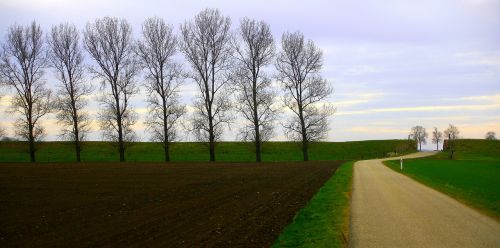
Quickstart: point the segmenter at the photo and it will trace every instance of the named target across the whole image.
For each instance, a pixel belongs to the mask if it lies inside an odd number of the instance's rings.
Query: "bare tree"
[[[272,136],[273,132],[273,124],[279,111],[272,106],[275,102],[276,92],[271,89],[271,79],[267,76],[263,70],[265,66],[269,65],[272,61],[275,49],[274,41],[268,24],[245,18],[241,22],[237,37],[233,41],[233,45],[237,59],[234,85],[237,93],[237,108],[247,122],[243,126],[241,130],[242,138],[246,141],[250,140],[255,143],[256,161],[261,162],[261,142],[269,140]]]
[[[284,101],[285,105],[292,111],[294,115],[284,126],[287,137],[294,140],[301,140],[304,161],[308,161],[308,146],[310,142],[322,139],[327,135],[328,129],[328,118],[336,111],[330,104],[324,104],[320,107],[320,102],[332,93],[333,89],[327,81],[321,77],[320,72],[323,64],[322,55],[322,51],[310,40],[305,43],[303,34],[299,32],[291,33],[287,32],[283,34],[281,43],[282,49],[277,56],[276,67],[278,73],[277,77],[285,92]]]
[[[445,137],[448,137],[447,146],[447,148],[450,152],[450,159],[453,159],[454,154],[455,150],[455,139],[456,141],[459,137],[459,133],[460,133],[457,127],[451,124],[449,124],[449,126],[445,131],[444,133]]]
[[[50,34],[48,38],[49,48],[49,59],[56,72],[57,77],[60,83],[55,106],[58,112],[56,116],[58,121],[63,127],[61,136],[74,142],[76,155],[76,161],[81,162],[81,142],[85,137],[89,130],[90,120],[88,113],[83,110],[86,105],[85,96],[91,93],[92,90],[91,85],[84,81],[84,67],[82,50],[80,44],[80,37],[77,29],[74,25],[64,24],[57,26],[53,26]]]
[[[496,133],[492,131],[490,131],[486,133],[485,138],[487,140],[496,140]]]
[[[0,126],[0,138],[4,138],[2,137],[6,136],[6,129],[4,127]],[[0,101],[2,97],[1,93],[0,92]],[[1,80],[0,82],[0,88],[2,85]]]
[[[459,138],[459,136],[458,136],[460,133],[457,127],[451,124],[449,124],[449,127],[445,130],[444,134],[446,138],[447,136],[449,140],[455,140]]]
[[[195,110],[192,121],[192,128],[200,140],[208,140],[209,144],[210,161],[215,161],[215,142],[221,137],[223,130],[223,124],[228,124],[231,118],[227,111],[232,107],[226,92],[230,77],[227,75],[231,67],[231,62],[232,50],[230,42],[231,38],[230,29],[230,21],[229,17],[224,17],[217,9],[206,9],[196,15],[193,21],[187,21],[181,26],[182,38],[180,45],[181,49],[192,68],[192,70],[189,76],[194,79],[199,89],[199,94],[194,104]]]
[[[5,43],[2,44],[2,50],[0,56],[0,73],[2,81],[11,88],[13,88],[15,93],[11,103],[11,111],[22,116],[15,121],[16,135],[28,141],[30,157],[31,162],[35,162],[35,142],[39,140],[44,135],[44,130],[40,123],[40,119],[51,111],[51,91],[47,89],[45,81],[42,79],[47,62],[42,30],[36,22],[32,22],[29,26],[12,25],[7,32]]]
[[[2,137],[6,136],[6,129],[4,127],[0,126],[0,138],[4,138]],[[0,98],[1,100],[1,96],[0,94]]]
[[[142,66],[147,70],[145,86],[148,92],[148,101],[150,109],[147,124],[152,133],[153,140],[162,143],[164,150],[164,157],[165,161],[170,161],[169,145],[176,137],[176,126],[179,119],[185,112],[185,106],[180,104],[178,91],[183,79],[182,74],[181,65],[171,60],[176,53],[177,39],[173,32],[172,26],[168,25],[160,18],[149,18],[144,23],[142,27],[143,38],[139,40],[136,51]]]
[[[436,151],[439,151],[439,143],[442,141],[443,137],[443,133],[440,131],[438,131],[437,127],[434,127],[434,129],[432,133],[432,143],[436,144]]]
[[[428,134],[426,131],[426,129],[421,126],[416,126],[411,128],[411,134],[410,132],[411,138],[412,138],[416,141],[419,146],[419,151],[422,151],[422,143],[426,145]]]
[[[85,48],[99,66],[91,67],[91,72],[98,78],[102,80],[101,87],[102,95],[100,99],[102,107],[99,119],[105,137],[110,140],[118,143],[118,148],[121,162],[125,161],[125,143],[134,140],[135,136],[132,127],[135,123],[137,119],[137,114],[131,109],[130,102],[131,96],[137,93],[138,89],[134,80],[135,75],[139,72],[139,67],[134,57],[132,31],[130,24],[124,19],[106,17],[87,24],[84,33],[84,38]]]

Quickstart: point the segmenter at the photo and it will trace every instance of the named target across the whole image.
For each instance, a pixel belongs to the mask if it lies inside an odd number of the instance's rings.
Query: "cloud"
[[[382,128],[378,126],[377,127],[367,126],[356,126],[349,129],[353,132],[370,133],[383,133],[400,134],[404,134],[408,133],[408,130],[407,129],[387,128]]]
[[[474,96],[462,97],[455,100],[458,100],[475,101],[483,101],[496,102],[500,102],[500,94],[496,94],[494,95],[490,95]]]
[[[356,65],[358,66],[353,66],[348,69],[345,73],[348,75],[353,75],[351,76],[358,75],[363,75],[368,74],[384,72],[382,71],[384,70],[380,67],[371,65]]]
[[[432,106],[428,106],[406,107],[384,108],[378,109],[374,109],[371,111],[376,112],[405,112],[409,111],[414,112],[431,111],[438,111],[461,110],[483,110],[496,109],[500,109],[500,104],[486,104],[482,105],[464,105]]]
[[[468,66],[483,66],[492,67],[495,69],[499,70],[500,68],[500,52],[491,52],[473,51],[469,51],[467,52],[459,52],[454,54],[454,57],[458,60],[460,64]]]
[[[336,115],[358,115],[375,113],[394,112],[434,112],[453,111],[476,110],[500,110],[500,103],[495,103],[491,104],[466,105],[451,105],[429,106],[400,107],[380,108],[360,110],[348,111],[339,111]]]
[[[330,103],[336,107],[341,108],[346,108],[358,105],[360,105],[372,102],[379,100],[384,96],[386,95],[386,94],[379,92],[370,92],[372,93],[366,92],[368,93],[362,93],[356,94],[350,93],[346,94],[346,93],[339,95],[334,94],[329,98],[334,98],[338,97],[342,100],[331,100]]]

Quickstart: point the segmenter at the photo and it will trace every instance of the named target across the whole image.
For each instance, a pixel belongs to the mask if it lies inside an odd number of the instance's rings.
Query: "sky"
[[[301,31],[307,39],[313,40],[323,51],[324,63],[322,74],[333,86],[335,92],[325,100],[335,106],[337,111],[330,119],[330,129],[327,141],[338,141],[381,139],[406,139],[412,126],[421,125],[430,133],[434,126],[443,131],[450,123],[458,127],[462,138],[483,138],[487,131],[495,131],[500,137],[500,0],[432,0],[410,1],[399,0],[303,1],[229,1],[164,1],[76,0],[72,1],[52,0],[41,1],[31,0],[0,0],[0,40],[4,40],[8,27],[15,23],[25,25],[36,19],[46,33],[51,26],[64,22],[72,23],[82,30],[87,22],[106,16],[125,18],[131,23],[136,38],[140,36],[141,24],[148,17],[159,16],[179,30],[179,25],[206,8],[217,8],[232,20],[232,30],[236,30],[241,18],[247,17],[269,23],[278,48],[282,33],[286,31]],[[143,122],[146,111],[145,96],[143,91],[134,98],[133,104],[141,118],[135,128],[143,141],[148,141]],[[1,89],[4,96],[0,101],[0,124],[13,136],[12,117],[5,112],[8,108],[11,90]],[[195,83],[187,80],[181,89],[182,103],[190,105],[196,93]],[[47,132],[46,140],[57,140],[59,130],[52,114],[44,119]],[[45,78],[50,88],[55,88],[57,84],[51,69],[47,69]],[[238,121],[224,135],[224,140],[235,140]],[[97,140],[102,137],[95,122],[89,139]],[[285,140],[282,129],[278,126],[274,140]],[[92,99],[88,112],[97,114],[98,106]],[[429,140],[427,149],[434,147]],[[184,140],[193,140],[188,134]],[[280,119],[287,116],[286,111]]]

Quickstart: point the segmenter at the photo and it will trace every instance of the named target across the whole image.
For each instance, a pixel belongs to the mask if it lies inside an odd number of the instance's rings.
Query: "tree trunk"
[[[210,162],[215,162],[215,145],[213,140],[211,141],[210,142]]]
[[[81,161],[81,149],[79,140],[77,139],[75,142],[76,157],[76,161],[79,162]],[[78,134],[77,132],[76,134]]]
[[[261,162],[261,143],[259,126],[258,111],[257,101],[256,96],[257,92],[256,85],[257,81],[256,76],[254,71],[253,82],[253,112],[254,118],[255,138],[256,159],[256,162]]]
[[[214,139],[215,141],[213,126],[213,122],[212,118],[209,118],[209,146],[210,158],[210,162],[215,162],[215,148]]]
[[[439,151],[439,142],[436,142],[436,151]]]
[[[169,142],[167,141],[165,141],[164,146],[164,150],[165,162],[170,162],[169,146]]]
[[[208,110],[209,124],[209,148],[210,158],[210,162],[215,162],[215,143],[214,145],[215,140],[213,122],[212,112],[211,109],[211,105],[210,105]]]
[[[76,161],[79,162],[81,161],[81,148],[80,144],[79,135],[78,123],[76,117],[76,111],[74,108],[74,128],[75,134],[74,132],[75,138],[75,147],[76,157]]]
[[[305,124],[303,119],[302,112],[299,113],[301,113],[300,117],[302,128],[302,147],[303,157],[303,161],[307,161],[309,160],[308,153],[308,142],[306,132]]]
[[[121,124],[121,117],[119,117],[118,120],[118,136],[119,148],[120,162],[125,162],[125,149],[123,139],[123,132]]]
[[[34,129],[34,127],[32,123],[32,109],[31,105],[29,106],[28,107],[28,138],[29,146],[30,160],[31,162],[35,162],[36,161],[35,154],[34,133],[33,135]]]
[[[119,100],[116,98],[115,98],[117,110],[117,120],[118,132],[118,136],[119,150],[120,162],[125,162],[125,149],[123,139],[123,133],[122,120],[122,116],[120,110]]]
[[[305,161],[309,161],[308,152],[308,142],[307,140],[303,140],[302,144],[303,160]]]
[[[29,126],[29,146],[30,160],[31,162],[35,162],[36,161],[35,154],[35,147],[33,133],[33,127],[30,123]]]
[[[309,160],[308,155],[308,143],[306,131],[307,131],[305,125],[303,113],[303,109],[301,104],[300,103],[298,107],[299,109],[299,116],[301,127],[302,133],[301,131],[302,139],[302,147],[303,157],[303,161],[307,161]]]
[[[208,106],[209,128],[209,146],[210,158],[210,162],[215,162],[215,143],[214,145],[215,139],[212,111],[212,106],[214,95],[215,73],[215,62],[211,62],[211,70],[212,72],[211,77],[211,81],[212,87],[210,88],[211,90],[211,95],[209,92],[208,82],[205,84],[206,88],[206,101],[208,101]]]
[[[255,144],[256,152],[256,162],[261,162],[261,144],[260,140],[256,140]],[[256,138],[260,135],[256,134]]]
[[[164,96],[162,97],[163,105],[163,121],[164,143],[164,156],[165,162],[170,162],[169,146],[168,127],[167,117],[166,100]]]
[[[169,145],[168,129],[166,125],[166,119],[164,119],[164,145],[164,156],[165,162],[170,162]],[[166,116],[165,112],[164,111],[164,116]]]
[[[78,121],[77,116],[76,104],[73,98],[73,93],[72,91],[71,100],[73,111],[73,124],[75,139],[75,147],[76,157],[76,161],[79,162],[81,161],[81,149],[79,137]]]

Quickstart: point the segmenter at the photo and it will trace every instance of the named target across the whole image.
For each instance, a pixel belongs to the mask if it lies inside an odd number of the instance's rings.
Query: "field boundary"
[[[352,181],[354,160],[343,163],[331,177],[317,192],[304,208],[299,211],[294,218],[293,222],[288,225],[283,231],[272,247],[347,247],[349,238],[350,201],[351,197]]]

